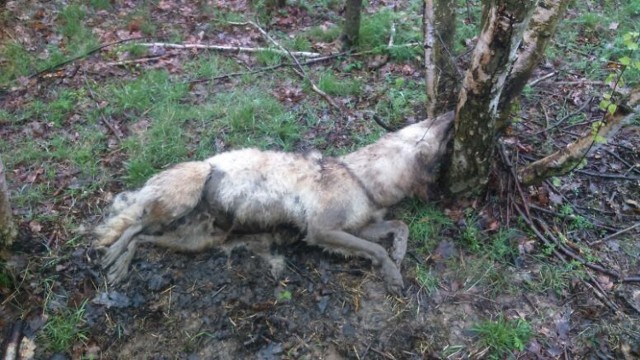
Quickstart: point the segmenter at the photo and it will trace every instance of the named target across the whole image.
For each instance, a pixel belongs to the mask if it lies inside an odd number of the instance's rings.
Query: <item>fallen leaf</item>
[[[38,221],[34,220],[33,220],[29,222],[29,227],[32,233],[40,233],[41,229],[42,231],[42,226]]]

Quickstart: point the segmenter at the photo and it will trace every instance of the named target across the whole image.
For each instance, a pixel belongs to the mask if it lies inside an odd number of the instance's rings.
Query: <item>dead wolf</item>
[[[453,115],[449,113],[432,120],[426,120],[385,135],[375,143],[339,158],[323,156],[317,152],[303,154],[245,149],[222,153],[205,160],[181,163],[154,176],[140,190],[118,194],[114,201],[111,214],[96,230],[98,248],[109,246],[102,261],[111,284],[124,277],[139,243],[148,242],[181,251],[198,251],[214,246],[227,246],[240,242],[264,247],[264,238],[260,234],[279,233],[284,229],[297,228],[307,243],[348,256],[360,256],[370,259],[373,265],[378,267],[389,292],[401,294],[403,282],[399,269],[407,248],[408,228],[402,221],[384,219],[385,209],[409,196],[425,198],[429,187],[435,180],[435,171],[445,151],[451,132]],[[390,238],[392,242],[390,254],[379,243]]]

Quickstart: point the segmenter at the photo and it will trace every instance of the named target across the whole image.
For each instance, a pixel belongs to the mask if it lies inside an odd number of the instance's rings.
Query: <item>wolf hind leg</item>
[[[387,290],[391,293],[395,295],[401,296],[404,286],[402,277],[398,268],[391,259],[385,249],[379,244],[359,238],[346,232],[339,230],[310,229],[306,241],[311,244],[316,245],[331,251],[346,255],[353,255],[367,258],[371,260],[374,266],[379,266],[381,274],[386,284]]]
[[[360,237],[374,242],[379,243],[390,238],[392,239],[392,246],[390,255],[399,269],[404,256],[406,255],[409,231],[408,227],[404,222],[397,220],[389,220],[387,221],[378,221],[364,227],[356,234]]]

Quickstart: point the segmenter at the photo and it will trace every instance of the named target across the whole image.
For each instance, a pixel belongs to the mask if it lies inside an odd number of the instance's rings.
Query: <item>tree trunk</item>
[[[521,182],[525,185],[535,184],[553,176],[565,175],[576,167],[582,160],[586,156],[588,151],[596,149],[599,143],[595,141],[597,138],[606,139],[612,138],[622,126],[633,118],[635,118],[640,111],[640,87],[636,87],[631,93],[628,100],[624,106],[619,106],[614,114],[607,113],[605,120],[605,124],[600,127],[597,134],[589,134],[564,148],[546,157],[536,161],[521,169],[518,173]]]
[[[512,70],[507,79],[499,106],[498,105],[499,118],[497,126],[499,132],[505,129],[509,124],[510,110],[513,99],[519,95],[529,79],[533,70],[538,64],[542,58],[547,44],[554,34],[558,22],[563,16],[570,0],[547,0],[540,2],[534,11],[527,28],[523,35],[523,41],[522,45],[518,51],[518,56]]]
[[[12,219],[12,213],[9,201],[9,197],[8,188],[6,182],[4,166],[0,158],[0,248],[9,247],[17,235],[17,230]]]
[[[425,52],[424,56],[427,100],[427,116],[432,119],[438,114],[443,113],[451,109],[455,103],[457,78],[455,65],[451,53],[455,32],[455,7],[451,6],[450,1],[440,0],[424,0],[424,16],[423,20],[424,30],[424,46]]]
[[[343,49],[346,50],[352,48],[358,44],[358,40],[360,27],[361,12],[362,0],[346,0],[345,19],[341,39],[343,43]]]
[[[472,56],[470,68],[466,72],[459,98],[456,111],[453,153],[445,167],[445,181],[450,192],[454,194],[469,193],[480,189],[486,185],[494,152],[495,139],[497,134],[496,121],[498,117],[498,106],[507,76],[510,72],[528,20],[535,3],[534,1],[498,0],[490,0],[484,6],[482,30]]]

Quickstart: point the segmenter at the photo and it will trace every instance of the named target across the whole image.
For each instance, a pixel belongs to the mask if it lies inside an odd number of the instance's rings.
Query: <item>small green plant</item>
[[[401,204],[397,212],[399,218],[403,220],[409,227],[410,232],[409,237],[416,247],[418,252],[422,254],[428,254],[436,244],[437,236],[443,228],[452,225],[452,221],[438,209],[418,200],[412,199]]]
[[[426,290],[427,294],[433,294],[437,290],[438,286],[438,278],[432,274],[432,272],[422,265],[418,264],[416,266],[416,279],[421,286]]]
[[[84,322],[83,317],[84,317],[86,301],[75,309],[66,309],[57,314],[52,315],[42,329],[44,340],[48,348],[56,352],[62,352],[69,351],[74,343],[79,341],[83,342],[87,340],[85,333],[81,328]]]
[[[481,237],[481,233],[475,223],[475,219],[472,215],[467,217],[466,226],[462,233],[462,238],[467,245],[469,250],[473,253],[478,253],[482,248]]]
[[[291,300],[292,299],[292,295],[291,291],[287,290],[283,290],[277,294],[277,300],[280,302],[286,302]]]
[[[487,355],[489,359],[504,359],[505,357],[512,356],[514,351],[522,351],[533,335],[531,326],[526,320],[519,318],[515,320],[507,320],[501,314],[495,321],[489,320],[480,323],[473,327],[473,331],[477,334],[479,347],[488,349]]]
[[[517,248],[510,243],[510,238],[511,240],[513,230],[501,228],[496,234],[492,236],[487,251],[490,258],[495,261],[498,261],[504,264],[509,262],[517,256]]]

